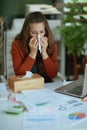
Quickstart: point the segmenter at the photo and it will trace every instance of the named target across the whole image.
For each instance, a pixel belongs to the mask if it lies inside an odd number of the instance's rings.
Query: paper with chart
[[[82,100],[71,96],[65,95],[58,93],[56,93],[48,89],[39,89],[37,90],[23,90],[22,93],[24,97],[22,101],[23,101],[26,107],[26,108],[30,111],[25,114],[24,113],[23,128],[22,130],[48,130],[52,128],[52,129],[56,130],[57,127],[58,129],[59,130],[65,130],[65,127],[68,130],[72,128],[73,127],[78,128],[78,126],[83,124],[83,121],[85,121],[87,117],[87,105],[86,103],[81,101]],[[55,126],[53,125],[54,123],[55,125]],[[62,121],[62,125],[61,123]],[[85,126],[87,126],[86,124]],[[56,125],[56,128],[55,127]]]
[[[35,90],[23,90],[22,93],[24,97],[22,101],[22,102],[28,110],[29,112],[44,111],[58,111],[62,113],[62,112],[67,111],[67,112],[73,109],[74,110],[75,108],[75,110],[81,107],[81,109],[84,105],[84,101],[83,103],[80,99],[65,95],[57,93],[54,92],[48,89],[39,89]]]
[[[53,101],[54,97],[55,96],[51,94],[55,94],[53,92],[47,89],[37,89],[39,90],[34,90],[26,91],[28,90],[23,90],[22,93],[26,99],[23,100],[23,102],[29,111],[34,111],[32,112],[36,111],[43,110],[45,109],[46,111],[46,109],[51,107],[51,105],[52,107],[55,101]]]
[[[59,125],[58,121],[55,115],[51,114],[31,114],[27,112],[25,113],[24,114],[23,126],[22,130],[54,130],[58,129]]]
[[[70,110],[67,114],[67,112],[60,115],[62,116],[58,117],[60,118],[59,121],[62,122],[62,125],[60,125],[60,130],[64,130],[65,127],[66,129],[67,130],[71,130],[72,127],[73,129],[73,130],[77,128],[77,129],[82,128],[87,128],[87,103],[82,109],[81,107],[75,110],[75,109],[71,111]]]
[[[0,83],[0,100],[7,100],[8,92],[7,93],[7,88],[4,82]]]

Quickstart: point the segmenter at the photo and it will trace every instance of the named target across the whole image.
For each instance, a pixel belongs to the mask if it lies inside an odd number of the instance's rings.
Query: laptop
[[[80,98],[82,98],[87,95],[87,63],[85,66],[85,72],[83,77],[76,80],[72,81],[68,84],[55,89],[55,92],[60,93],[61,93],[69,95]]]

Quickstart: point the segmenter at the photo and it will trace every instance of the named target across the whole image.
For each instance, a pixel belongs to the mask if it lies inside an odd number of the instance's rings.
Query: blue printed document
[[[22,101],[23,104],[25,105],[29,112],[34,112],[42,110],[46,110],[47,109],[55,106],[57,102],[57,97],[58,97],[56,93],[51,91],[52,90],[46,89],[38,89],[36,90],[23,90],[22,93],[24,97],[24,99]]]
[[[83,103],[80,99],[73,97],[57,93],[54,92],[48,89],[38,89],[36,90],[24,90],[23,89],[22,94],[24,98],[22,98],[22,102],[25,106],[29,112],[34,112],[47,111],[45,110],[49,111],[54,110],[54,111],[58,111],[59,113],[63,113],[67,111],[68,112],[72,110],[75,110],[81,107],[82,109],[85,104],[84,105],[84,101]]]
[[[59,126],[59,124],[55,116],[56,115],[50,114],[31,114],[27,112],[25,113],[24,114],[23,125],[22,130],[57,130]]]

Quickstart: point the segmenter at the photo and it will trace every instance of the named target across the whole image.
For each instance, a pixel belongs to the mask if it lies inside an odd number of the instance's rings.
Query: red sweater
[[[29,56],[28,55],[25,59],[25,52],[21,44],[21,41],[17,40],[15,40],[12,45],[12,51],[11,49],[13,64],[14,70],[16,75],[23,75],[27,72],[25,71],[31,71],[32,68],[35,62],[35,59],[34,59]],[[57,53],[57,47],[55,44],[54,51],[54,52],[52,56],[47,58],[48,59],[43,60],[44,69],[46,74],[47,74],[48,77],[52,79],[53,78],[57,75],[58,70],[58,66]]]

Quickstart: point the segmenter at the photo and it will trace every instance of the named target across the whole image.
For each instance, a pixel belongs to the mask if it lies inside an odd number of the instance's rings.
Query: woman
[[[13,40],[12,49],[12,54],[13,64],[14,70],[16,75],[25,75],[26,71],[30,71],[33,73],[37,73],[44,77],[46,83],[47,82],[51,82],[53,77],[54,78],[57,74],[58,70],[57,50],[57,47],[51,31],[49,27],[48,23],[44,15],[40,12],[32,12],[34,13],[30,13],[25,19],[21,32],[16,36],[14,42]],[[38,47],[40,44],[41,50],[38,49]],[[39,40],[41,41],[38,41],[38,33],[39,35]]]

